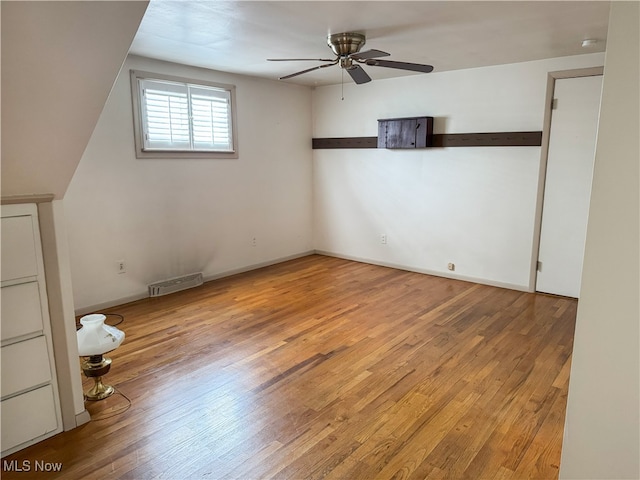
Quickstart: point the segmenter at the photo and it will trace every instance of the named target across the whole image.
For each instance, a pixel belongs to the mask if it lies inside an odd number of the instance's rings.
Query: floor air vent
[[[203,285],[203,278],[202,273],[196,273],[152,284],[148,286],[149,294],[150,297],[157,297],[198,286]]]

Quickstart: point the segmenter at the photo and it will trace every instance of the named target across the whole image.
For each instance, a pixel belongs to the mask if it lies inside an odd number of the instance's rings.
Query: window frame
[[[130,73],[134,129],[134,138],[136,157],[140,159],[147,158],[165,159],[188,158],[217,159],[238,159],[238,147],[236,113],[237,108],[236,104],[235,85],[221,83],[143,71],[131,69]],[[143,114],[143,107],[140,95],[139,80],[173,82],[198,87],[211,87],[227,91],[229,95],[231,116],[231,134],[232,150],[226,150],[165,149],[145,149],[144,143]]]

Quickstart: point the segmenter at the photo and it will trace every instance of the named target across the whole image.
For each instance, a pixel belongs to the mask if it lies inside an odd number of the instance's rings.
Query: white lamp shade
[[[118,348],[124,339],[125,333],[115,327],[103,324],[107,316],[100,314],[92,314],[84,316],[79,320],[82,326],[77,332],[77,336],[79,355],[84,356],[100,355]]]

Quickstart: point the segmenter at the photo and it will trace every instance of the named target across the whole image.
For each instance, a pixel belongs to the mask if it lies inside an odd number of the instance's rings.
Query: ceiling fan
[[[329,35],[327,40],[328,45],[337,57],[333,59],[316,59],[302,58],[280,59],[266,59],[270,61],[309,61],[330,62],[278,78],[281,80],[291,78],[305,73],[339,64],[342,69],[346,70],[356,84],[368,83],[372,79],[359,64],[364,64],[368,66],[377,66],[426,73],[433,71],[433,66],[421,64],[384,60],[379,58],[391,55],[389,53],[373,49],[359,52],[366,40],[365,35],[360,33],[338,33]]]

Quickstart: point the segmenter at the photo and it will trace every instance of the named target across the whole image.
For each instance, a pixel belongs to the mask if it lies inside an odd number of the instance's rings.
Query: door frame
[[[541,151],[538,181],[538,188],[535,212],[534,231],[530,269],[530,273],[528,289],[529,292],[535,292],[538,269],[539,253],[541,234],[544,197],[547,169],[552,112],[553,108],[553,100],[555,92],[555,82],[559,79],[575,78],[604,75],[604,66],[549,72],[547,76],[547,82],[541,146]]]

